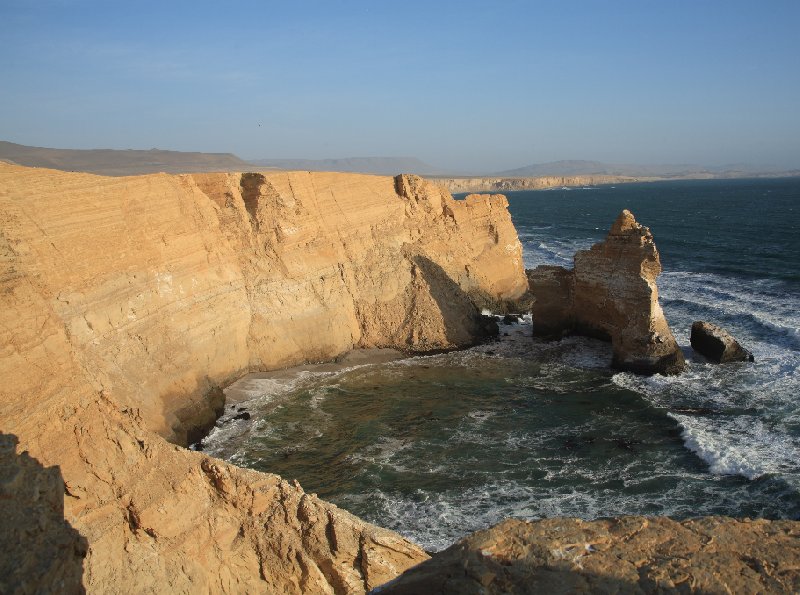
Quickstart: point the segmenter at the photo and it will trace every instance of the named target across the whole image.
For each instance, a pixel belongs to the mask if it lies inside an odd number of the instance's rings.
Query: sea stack
[[[612,367],[641,374],[677,374],[686,367],[683,354],[668,325],[659,303],[656,279],[661,271],[659,255],[649,228],[640,225],[630,211],[624,209],[614,223],[606,239],[575,255],[573,270],[550,266],[541,266],[528,272],[530,290],[534,300],[532,311],[535,336],[553,338],[569,334],[581,334],[611,341],[613,350]]]
[[[723,363],[739,361],[746,361],[753,362],[754,358],[751,352],[741,346],[737,340],[725,330],[714,324],[702,321],[696,321],[692,323],[690,339],[692,348],[714,363]]]

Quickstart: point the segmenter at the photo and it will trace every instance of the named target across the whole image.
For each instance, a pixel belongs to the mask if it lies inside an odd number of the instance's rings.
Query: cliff
[[[457,202],[440,188],[412,176],[392,178],[324,173],[157,175],[111,179],[0,164],[0,318],[4,336],[0,366],[0,429],[19,438],[20,448],[47,466],[58,465],[65,482],[64,516],[89,542],[82,579],[88,590],[108,592],[265,591],[364,592],[426,557],[420,549],[396,535],[363,522],[278,477],[241,469],[170,444],[184,444],[212,421],[220,403],[220,387],[250,370],[279,368],[307,361],[330,359],[354,347],[388,346],[417,351],[473,343],[484,331],[478,307],[515,299],[527,288],[519,244],[503,197],[473,197]]]
[[[434,177],[428,179],[453,193],[499,191],[536,190],[565,187],[576,187],[635,182],[651,181],[656,178],[636,177],[598,174],[590,175],[552,176],[520,177],[474,177],[456,178]]]
[[[380,589],[382,595],[409,595],[423,593],[466,595],[470,594],[657,593],[796,593],[800,587],[800,550],[797,546],[800,524],[792,521],[737,520],[721,517],[699,518],[680,522],[665,518],[623,517],[588,522],[575,519],[550,519],[528,523],[511,519],[487,530],[476,532]]]
[[[656,279],[661,271],[660,259],[650,230],[638,223],[630,212],[625,209],[613,224],[606,239],[587,250],[576,252],[573,270],[550,266],[541,266],[527,273],[533,300],[534,335],[555,339],[566,333],[578,333],[610,340],[613,348],[613,367],[644,374],[681,372],[685,365],[683,353],[677,344],[660,307]]]

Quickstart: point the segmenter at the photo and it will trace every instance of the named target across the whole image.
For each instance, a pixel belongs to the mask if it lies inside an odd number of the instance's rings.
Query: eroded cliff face
[[[601,174],[594,175],[554,176],[520,177],[471,177],[449,178],[430,178],[430,180],[442,186],[452,193],[472,192],[534,190],[539,190],[564,187],[574,187],[649,181],[657,178],[649,178],[625,176],[617,176]]]
[[[164,175],[110,178],[0,165],[0,316],[4,337],[0,362],[0,430],[18,436],[21,448],[48,466],[59,465],[66,485],[65,518],[90,542],[83,577],[87,589],[106,592],[251,592],[255,591],[364,592],[426,557],[420,549],[391,532],[371,526],[274,476],[243,470],[172,445],[164,439],[182,444],[213,418],[220,387],[249,370],[278,368],[307,361],[330,359],[354,347],[387,346],[415,350],[461,346],[475,341],[482,331],[478,307],[517,298],[527,288],[519,244],[502,196],[454,201],[445,191],[411,175],[393,178],[323,173]]]
[[[612,342],[614,367],[644,374],[681,372],[685,365],[683,354],[669,327],[659,303],[656,279],[661,271],[660,259],[650,230],[637,222],[631,212],[626,210],[618,216],[605,240],[575,254],[573,270],[550,266],[542,266],[528,272],[530,290],[534,300],[532,311],[535,335],[552,338],[573,332],[608,339]]]

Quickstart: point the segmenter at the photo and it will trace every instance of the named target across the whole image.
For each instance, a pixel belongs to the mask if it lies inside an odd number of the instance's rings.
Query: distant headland
[[[687,164],[615,164],[584,160],[566,160],[535,164],[497,172],[452,170],[432,165],[415,157],[353,157],[329,159],[275,158],[245,160],[232,153],[187,152],[158,149],[63,149],[28,146],[0,140],[0,160],[18,165],[113,176],[137,175],[155,173],[201,173],[243,171],[275,172],[280,171],[319,171],[384,175],[411,173],[425,177],[454,192],[534,190],[562,187],[573,187],[682,179],[720,179],[800,176],[800,170],[742,164],[707,166]]]

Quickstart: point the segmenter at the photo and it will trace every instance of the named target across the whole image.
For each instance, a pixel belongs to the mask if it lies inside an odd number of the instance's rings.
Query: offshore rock
[[[715,363],[723,363],[739,361],[754,361],[753,354],[741,346],[736,339],[725,330],[714,324],[702,321],[694,321],[691,328],[690,342],[693,349]]]
[[[649,229],[637,223],[631,212],[625,209],[613,224],[605,240],[575,254],[573,270],[550,266],[541,266],[528,272],[530,291],[534,299],[532,310],[535,335],[546,338],[556,338],[571,333],[582,334],[612,341],[614,368],[642,374],[673,374],[682,371],[685,366],[684,357],[666,321],[659,303],[656,279],[661,271],[659,255]]]
[[[196,438],[222,405],[220,387],[249,372],[331,359],[357,346],[424,350],[472,344],[488,331],[479,308],[518,298],[526,289],[520,246],[503,197],[473,197],[457,202],[440,188],[412,176],[388,177],[326,173],[154,175],[112,178],[0,164],[0,410],[0,428],[19,437],[20,447],[46,466],[59,465],[64,481],[63,518],[89,542],[81,580],[89,592],[215,592],[362,593],[428,557],[421,549],[396,534],[364,522],[279,477],[239,468],[175,446]],[[0,533],[2,551],[20,547],[11,533]]]
[[[455,595],[605,593],[795,593],[800,587],[800,521],[737,520],[721,517],[707,517],[678,522],[667,518],[622,517],[588,522],[576,519],[551,519],[533,522],[509,520],[469,536],[374,592],[383,595],[407,595],[423,593]]]

